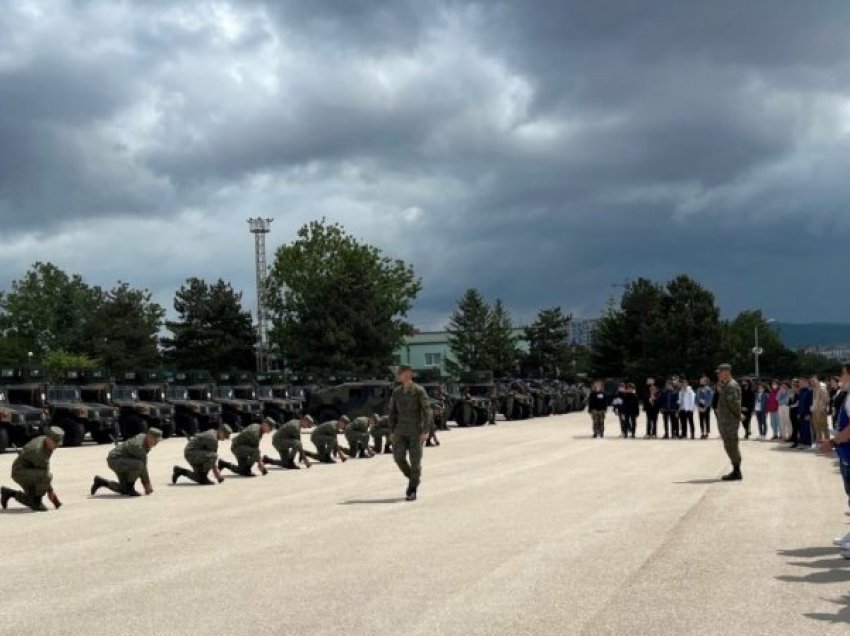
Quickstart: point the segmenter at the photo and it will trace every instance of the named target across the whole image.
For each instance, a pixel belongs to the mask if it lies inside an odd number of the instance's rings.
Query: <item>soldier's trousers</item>
[[[119,494],[123,494],[134,488],[134,484],[142,475],[145,469],[145,461],[129,458],[107,459],[108,467],[115,473],[118,478],[118,482],[112,481],[106,481],[104,486],[110,490]]]
[[[591,411],[591,415],[593,428],[593,435],[601,437],[604,436],[605,420],[605,411]]]
[[[210,483],[208,475],[212,469],[217,459],[216,453],[206,453],[194,452],[192,453],[184,453],[184,456],[192,468],[192,473],[187,471],[182,473],[188,478],[197,483],[202,484]]]
[[[718,422],[718,426],[724,445],[725,450],[733,467],[740,467],[741,461],[741,456],[739,448],[738,426],[737,422],[726,423],[724,422]]]
[[[403,474],[409,479],[411,488],[416,488],[420,485],[422,471],[421,464],[423,449],[419,436],[415,435],[409,435],[395,434],[393,437],[393,456],[396,463]]]
[[[31,506],[38,502],[51,488],[52,476],[48,471],[32,468],[26,468],[24,469],[13,469],[12,474],[12,479],[23,488],[23,492],[16,492],[14,496],[20,503],[27,506]]]
[[[317,439],[312,441],[316,449],[315,453],[305,451],[305,455],[321,462],[326,462],[333,461],[333,453],[336,447],[336,443],[329,441],[324,441],[320,439]]]
[[[374,432],[374,430],[371,434],[373,441],[374,448],[376,453],[382,453],[384,449],[384,443],[386,440],[387,451],[391,446],[390,442],[387,437],[387,433],[383,432]]]
[[[285,440],[275,443],[273,440],[273,445],[278,452],[281,458],[281,466],[285,468],[294,466],[299,455],[303,453],[303,446],[301,442],[297,440]]]
[[[347,433],[345,436],[349,446],[347,449],[340,449],[348,455],[353,458],[361,454],[365,454],[365,452],[368,447],[368,443],[369,437],[368,433],[359,433],[355,434]]]
[[[229,462],[223,462],[224,467],[238,474],[247,476],[252,474],[252,468],[260,459],[260,452],[258,448],[238,447],[234,452],[237,462],[236,466]]]

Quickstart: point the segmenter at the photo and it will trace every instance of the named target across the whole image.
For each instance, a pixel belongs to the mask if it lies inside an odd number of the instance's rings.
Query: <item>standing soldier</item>
[[[311,465],[304,451],[301,436],[302,429],[310,428],[315,423],[310,415],[305,415],[300,420],[292,419],[283,424],[272,436],[272,444],[282,459],[276,460],[264,455],[263,460],[264,464],[275,465],[285,469],[300,469],[296,462],[296,456],[308,469]]]
[[[394,460],[409,482],[406,494],[407,501],[415,501],[417,497],[417,490],[421,480],[421,464],[423,444],[428,434],[429,423],[432,418],[430,401],[425,390],[413,382],[412,368],[406,364],[399,367],[398,378],[400,385],[393,390],[389,408],[389,417],[392,436]]]
[[[216,464],[218,457],[218,442],[228,440],[232,434],[232,430],[229,425],[223,424],[217,429],[211,429],[195,435],[187,442],[184,452],[184,457],[193,470],[186,469],[179,466],[174,466],[172,474],[172,484],[175,484],[180,476],[186,477],[200,485],[211,485],[215,483],[209,479],[208,474],[211,470],[219,484],[225,481]]]
[[[391,453],[392,449],[390,437],[392,432],[389,423],[389,417],[385,415],[374,421],[370,431],[373,441],[374,451],[379,454],[383,452],[387,454]]]
[[[41,502],[45,493],[56,509],[62,505],[52,487],[52,475],[50,471],[50,460],[54,450],[61,444],[65,432],[59,427],[50,427],[43,436],[38,436],[27,443],[12,464],[11,478],[24,489],[20,491],[4,487],[0,488],[0,500],[3,510],[7,508],[9,499],[13,498],[22,504],[35,511],[47,511],[46,506]]]
[[[306,455],[322,463],[335,463],[334,456],[345,462],[346,458],[338,443],[338,434],[342,433],[350,420],[347,416],[343,415],[337,421],[329,420],[315,427],[311,434],[311,440],[317,450],[317,453],[305,452]]]
[[[348,444],[348,448],[342,448],[343,452],[352,458],[371,458],[374,454],[369,447],[370,431],[370,423],[376,419],[371,413],[369,417],[357,417],[352,421],[346,424],[343,432]]]
[[[732,376],[732,369],[730,364],[721,364],[717,370],[719,382],[718,387],[718,399],[716,412],[718,425],[726,452],[732,464],[733,470],[728,474],[722,477],[722,481],[733,481],[742,480],[741,465],[741,457],[739,445],[738,429],[741,421],[742,401],[741,387]]]
[[[107,459],[108,466],[118,476],[118,482],[107,480],[99,476],[95,476],[90,490],[91,496],[95,495],[99,488],[104,487],[118,494],[129,496],[137,496],[141,495],[135,489],[135,482],[140,478],[146,495],[151,495],[153,491],[147,467],[147,456],[150,450],[157,445],[162,438],[162,431],[157,428],[151,428],[145,433],[141,433],[118,445],[109,452]]]
[[[266,475],[267,471],[261,456],[259,447],[263,435],[269,433],[275,425],[274,419],[266,417],[260,424],[252,424],[245,428],[231,443],[231,451],[237,460],[237,466],[219,458],[218,465],[219,470],[226,468],[235,473],[247,477],[253,477],[252,467],[256,463],[262,475]]]

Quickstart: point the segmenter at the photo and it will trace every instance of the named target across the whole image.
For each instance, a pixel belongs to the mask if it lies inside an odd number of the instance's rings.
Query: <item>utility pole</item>
[[[262,373],[268,371],[268,331],[267,322],[268,316],[266,298],[267,264],[266,258],[265,237],[270,231],[270,225],[273,220],[272,218],[248,218],[249,229],[255,238],[255,259],[257,294],[257,333],[256,352],[257,372]]]

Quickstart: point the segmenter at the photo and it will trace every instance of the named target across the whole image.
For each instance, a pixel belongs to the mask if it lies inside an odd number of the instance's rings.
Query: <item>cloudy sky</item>
[[[47,260],[105,286],[119,279],[150,289],[169,308],[175,288],[189,275],[230,279],[253,302],[253,244],[245,219],[251,215],[274,217],[269,253],[308,220],[324,216],[415,266],[425,283],[412,318],[422,327],[439,327],[464,288],[476,285],[490,298],[502,297],[522,321],[542,306],[559,305],[581,317],[596,316],[621,281],[641,275],[661,279],[686,271],[713,289],[726,316],[754,306],[779,319],[850,321],[850,301],[833,287],[846,270],[850,227],[850,6],[845,0],[544,1],[296,0],[276,2],[10,0],[0,13],[0,289],[38,260]]]

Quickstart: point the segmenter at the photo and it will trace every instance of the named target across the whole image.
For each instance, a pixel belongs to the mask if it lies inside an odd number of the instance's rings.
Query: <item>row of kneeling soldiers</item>
[[[210,472],[218,483],[225,481],[221,471],[228,470],[241,476],[254,476],[253,468],[256,464],[262,476],[268,474],[267,464],[286,469],[300,469],[299,462],[309,469],[312,459],[321,463],[334,463],[352,458],[369,458],[378,453],[391,453],[391,427],[387,416],[358,417],[352,420],[345,416],[315,426],[312,418],[309,415],[283,423],[279,428],[272,418],[248,426],[231,440],[231,450],[236,460],[235,464],[218,457],[219,443],[231,439],[232,430],[227,424],[198,434],[189,439],[184,450],[184,457],[189,467],[173,466],[171,480],[173,485],[181,476],[203,485],[214,484]],[[33,439],[23,447],[12,465],[11,477],[22,489],[0,488],[0,503],[5,510],[11,498],[36,511],[48,510],[43,501],[45,495],[57,510],[62,504],[51,484],[50,457],[63,440],[64,430],[51,426],[45,435]],[[162,430],[152,428],[119,444],[108,453],[107,464],[118,480],[95,476],[90,489],[92,497],[102,488],[127,496],[140,496],[134,485],[140,480],[145,494],[151,494],[153,489],[147,466],[147,454],[162,440]],[[275,459],[261,454],[260,445],[263,436],[270,433],[273,446],[281,458]],[[317,452],[305,451],[302,442],[302,430],[312,428],[311,441]],[[427,445],[439,444],[432,429]],[[341,446],[338,441],[338,434],[343,434],[349,447]]]

